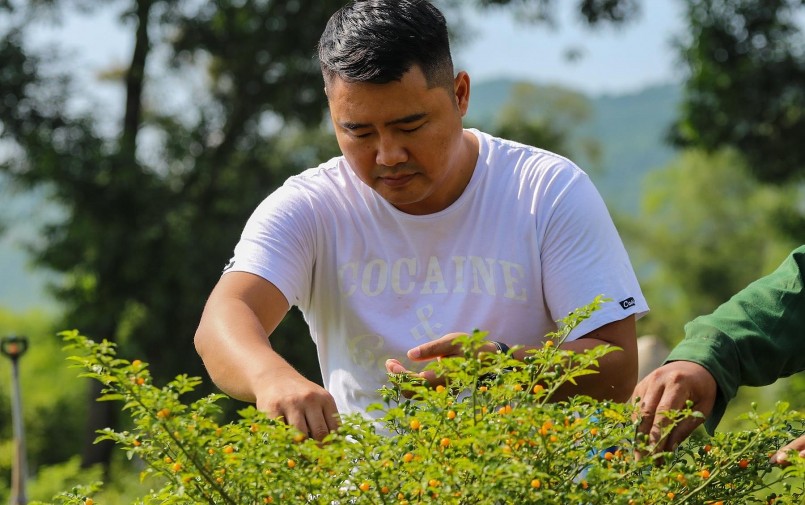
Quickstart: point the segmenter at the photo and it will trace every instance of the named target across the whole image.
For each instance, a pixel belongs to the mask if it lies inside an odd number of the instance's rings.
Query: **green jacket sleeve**
[[[719,389],[713,411],[704,424],[709,433],[713,433],[724,413],[728,402],[733,398],[741,385],[762,386],[805,369],[805,289],[802,284],[805,273],[805,245],[794,250],[774,272],[753,282],[711,313],[697,318],[685,325],[685,337],[670,353],[666,362],[683,360],[698,363],[707,369],[716,380]]]

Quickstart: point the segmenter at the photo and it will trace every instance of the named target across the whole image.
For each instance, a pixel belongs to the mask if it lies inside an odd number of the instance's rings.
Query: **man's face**
[[[385,84],[351,83],[335,78],[328,82],[327,91],[331,116],[339,146],[350,166],[359,178],[398,209],[409,214],[419,215],[437,212],[449,206],[461,195],[472,174],[478,156],[474,136],[463,132],[462,117],[466,113],[469,96],[469,79],[466,73],[460,73],[450,91],[440,86],[429,88],[425,77],[419,66],[415,66],[399,81]]]

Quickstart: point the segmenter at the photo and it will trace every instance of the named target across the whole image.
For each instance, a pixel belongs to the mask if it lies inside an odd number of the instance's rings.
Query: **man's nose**
[[[376,159],[376,164],[383,166],[395,166],[408,161],[408,154],[406,148],[392,136],[386,136],[380,138],[377,148]]]

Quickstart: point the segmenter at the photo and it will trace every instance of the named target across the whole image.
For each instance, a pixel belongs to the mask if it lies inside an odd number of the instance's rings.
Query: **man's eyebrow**
[[[401,118],[395,119],[385,123],[384,126],[392,126],[400,124],[405,124],[415,122],[421,120],[428,115],[425,113],[415,113]],[[343,128],[351,131],[371,127],[371,124],[367,123],[360,123],[347,121],[339,123]]]

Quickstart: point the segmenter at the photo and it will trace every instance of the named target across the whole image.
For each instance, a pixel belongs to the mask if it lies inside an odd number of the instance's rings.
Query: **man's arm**
[[[580,353],[600,345],[611,345],[620,348],[599,359],[598,373],[576,378],[577,386],[566,384],[561,387],[554,398],[557,400],[577,394],[584,394],[600,400],[607,399],[618,401],[627,401],[637,382],[638,360],[635,316],[631,315],[623,319],[609,323],[575,340],[562,344],[560,348]]]
[[[702,413],[706,417],[711,417],[717,394],[718,387],[714,378],[707,369],[696,363],[688,361],[671,361],[658,368],[645,377],[634,390],[633,397],[640,399],[640,413],[641,417],[638,432],[649,435],[648,443],[654,452],[672,451],[691,434],[705,420],[699,417],[692,417],[681,420],[663,439],[662,433],[667,427],[668,421],[661,413],[671,410],[679,410],[685,408],[688,401],[692,402],[691,408]],[[796,451],[801,457],[805,457],[805,434],[781,448],[771,456],[770,461],[775,464],[786,465],[786,459],[789,451]]]
[[[600,400],[608,399],[618,401],[628,400],[637,380],[637,353],[635,315],[631,315],[623,319],[607,324],[573,341],[562,344],[561,348],[574,351],[579,353],[597,346],[607,344],[621,348],[599,359],[598,374],[576,378],[577,385],[567,384],[561,387],[552,398],[557,401],[576,394],[584,394]],[[408,351],[408,358],[417,361],[425,361],[445,357],[460,355],[460,348],[452,341],[462,333],[451,333],[433,341],[418,346]],[[391,359],[386,362],[386,370],[391,373],[414,373],[407,370],[397,359]],[[439,385],[443,380],[436,377],[429,370],[415,375],[426,379],[432,385]],[[531,347],[523,347],[513,353],[515,358],[523,360]],[[481,351],[493,353],[496,348],[490,343]]]
[[[683,408],[687,400],[693,401],[693,409],[702,412],[706,418],[705,426],[711,434],[723,415],[727,405],[741,385],[766,385],[805,368],[805,284],[802,279],[805,268],[805,245],[794,250],[774,272],[751,283],[710,314],[698,317],[685,326],[685,337],[671,352],[663,366],[653,372],[639,383],[632,396],[640,399],[641,424],[638,431],[648,435],[656,450],[669,450],[682,441],[701,423],[700,419],[685,420],[664,439],[660,438],[661,430],[668,424],[662,412]],[[804,441],[800,440],[792,444],[792,448],[802,449]]]
[[[256,403],[257,408],[273,418],[282,416],[286,422],[318,440],[337,427],[337,410],[332,396],[320,386],[306,379],[272,349],[268,339],[289,309],[289,304],[277,287],[258,276],[241,272],[231,272],[222,276],[207,302],[195,338],[195,345],[214,383],[224,392],[240,400]]]
[[[775,271],[751,283],[710,314],[698,317],[685,326],[685,337],[669,354],[667,361],[685,360],[697,363],[707,369],[717,382],[718,388],[713,411],[704,425],[712,433],[723,415],[727,404],[736,394],[739,387],[745,385],[757,387],[770,384],[781,378],[805,369],[805,271],[805,245],[793,251]]]

